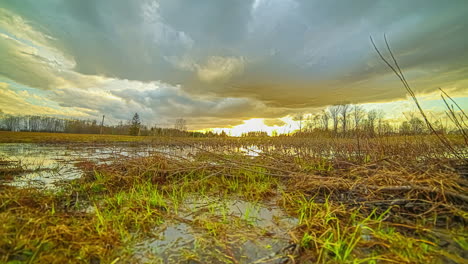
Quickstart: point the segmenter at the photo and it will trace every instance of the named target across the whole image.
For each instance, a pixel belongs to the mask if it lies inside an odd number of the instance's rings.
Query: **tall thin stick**
[[[395,74],[398,77],[408,93],[409,93],[416,105],[424,120],[426,124],[433,134],[435,134],[442,143],[442,144],[448,148],[453,155],[460,159],[463,159],[462,155],[459,154],[457,150],[453,147],[451,143],[447,138],[436,131],[431,123],[428,119],[417,98],[414,92],[406,80],[402,71],[393,53],[387,40],[386,35],[384,37],[385,43],[390,56],[394,63],[393,65],[385,58],[381,52],[377,47],[371,35],[370,38],[371,42],[375,50],[380,57],[386,64]]]

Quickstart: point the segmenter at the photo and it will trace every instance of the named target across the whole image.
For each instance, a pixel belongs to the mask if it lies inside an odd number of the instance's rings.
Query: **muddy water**
[[[156,153],[173,157],[180,157],[189,158],[196,153],[200,152],[200,148],[186,147],[160,146],[140,145],[135,146],[122,144],[118,145],[86,145],[64,144],[38,144],[16,143],[2,143],[0,146],[0,169],[7,167],[20,167],[23,171],[10,180],[8,184],[21,187],[54,188],[56,184],[62,180],[69,180],[77,178],[81,176],[82,172],[76,165],[78,162],[89,161],[100,163],[112,162],[120,158],[149,156]],[[230,153],[234,152],[249,156],[257,156],[263,151],[255,146],[247,148],[227,148],[210,149],[210,151]]]
[[[280,263],[287,259],[287,248],[290,242],[289,232],[298,223],[297,219],[289,217],[278,207],[273,203],[255,203],[234,199],[217,199],[210,197],[192,197],[185,201],[173,220],[168,221],[154,230],[154,238],[144,240],[135,247],[134,259],[144,263],[261,263]]]
[[[290,240],[288,233],[297,223],[297,219],[288,217],[273,201],[269,203],[253,203],[237,199],[222,199],[211,197],[197,197],[193,196],[181,203],[172,217],[156,228],[134,247],[133,259],[140,263],[237,263],[281,263],[288,253],[283,250],[288,247]],[[77,164],[84,161],[90,161],[98,163],[110,163],[122,158],[131,157],[147,156],[155,154],[189,158],[199,152],[199,148],[164,147],[120,145],[92,145],[52,144],[0,144],[0,169],[4,166],[19,166],[22,170],[12,178],[5,180],[1,183],[20,187],[53,188],[64,181],[81,177],[82,173]],[[261,149],[254,147],[232,148],[209,149],[215,152],[235,152],[247,156],[256,156],[262,153]]]
[[[148,156],[157,153],[161,153],[169,155],[187,156],[193,150],[189,149],[162,147],[155,148],[150,146],[110,145],[94,145],[52,144],[48,145],[30,144],[15,144],[5,143],[0,145],[0,169],[17,167],[21,168],[21,172],[14,175],[6,184],[22,187],[54,188],[58,182],[77,178],[82,175],[82,171],[76,166],[78,162],[89,161],[100,163],[111,162],[120,158],[144,156]]]

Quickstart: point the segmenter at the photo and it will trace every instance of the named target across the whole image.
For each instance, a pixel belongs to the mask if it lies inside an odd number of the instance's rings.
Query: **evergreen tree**
[[[138,136],[140,132],[141,122],[138,113],[135,113],[132,119],[130,128],[129,130],[129,134],[133,136]]]

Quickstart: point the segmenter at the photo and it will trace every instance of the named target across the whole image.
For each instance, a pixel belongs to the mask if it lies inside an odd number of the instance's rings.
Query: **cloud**
[[[179,87],[160,82],[144,83],[136,81],[113,79],[107,79],[101,87],[85,89],[73,88],[65,88],[54,91],[50,98],[62,107],[77,109],[87,109],[90,116],[96,118],[103,114],[118,120],[127,120],[131,114],[138,112],[145,123],[172,124],[175,119],[182,118],[189,120],[190,129],[200,129],[209,127],[213,125],[223,123],[226,127],[242,123],[242,120],[258,117],[271,117],[282,116],[292,113],[288,109],[278,108],[269,108],[261,102],[248,98],[197,98],[192,96]]]
[[[281,127],[286,125],[286,124],[283,120],[277,119],[265,119],[264,122],[265,125],[270,126],[276,126]]]
[[[35,87],[39,87],[47,89],[52,86],[59,85],[65,81],[53,76],[53,70],[50,64],[52,63],[42,56],[47,52],[42,52],[37,48],[39,43],[29,42],[33,38],[23,39],[19,37],[35,37],[38,39],[45,38],[41,34],[37,34],[24,24],[21,18],[12,15],[0,8],[0,17],[4,17],[0,20],[1,26],[8,29],[7,25],[14,20],[18,25],[18,30],[14,31],[17,35],[11,35],[0,31],[0,59],[2,62],[0,65],[0,74],[11,79],[18,80],[23,83]]]
[[[49,90],[50,89],[73,86],[82,87],[88,87],[99,82],[101,78],[98,76],[89,76],[78,73],[72,70],[76,64],[74,60],[54,46],[52,37],[36,30],[25,20],[21,17],[5,9],[0,8],[0,59],[2,62],[0,65],[0,75],[11,80],[36,88]]]
[[[51,102],[46,99],[33,94],[28,93],[27,91],[17,92],[10,89],[8,84],[0,82],[0,112],[7,114],[15,114],[20,113],[24,115],[50,115],[64,117],[86,117],[87,115],[75,109],[71,108],[57,108],[48,106]]]
[[[237,75],[241,75],[244,70],[244,58],[224,57],[214,56],[208,58],[206,64],[199,66],[197,73],[198,76],[201,81],[209,83],[216,82],[223,82],[227,81],[233,77]]]
[[[385,47],[381,36],[386,33],[410,84],[420,94],[432,94],[441,86],[456,97],[466,94],[468,82],[467,51],[468,12],[463,0],[446,3],[435,0],[395,1],[363,1],[355,2],[307,0],[198,1],[182,0],[121,0],[43,1],[2,1],[0,9],[0,77],[33,89],[49,91],[47,98],[64,108],[77,109],[90,115],[107,114],[124,120],[131,112],[140,111],[147,120],[170,122],[170,118],[185,117],[204,124],[238,124],[242,120],[255,117],[266,118],[266,123],[295,112],[311,111],[344,100],[356,103],[385,102],[404,99],[406,94],[399,81],[380,60],[370,44],[369,35],[373,35],[381,48]]]

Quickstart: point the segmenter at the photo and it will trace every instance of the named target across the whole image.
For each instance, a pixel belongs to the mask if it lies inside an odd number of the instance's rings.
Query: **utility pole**
[[[101,124],[100,129],[100,134],[102,134],[103,130],[104,121],[105,115],[103,115]]]
[[[301,113],[301,116],[299,118],[299,128],[301,134],[302,131],[302,123],[303,117]]]

